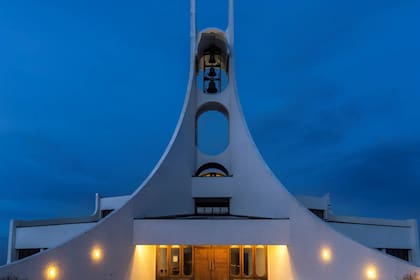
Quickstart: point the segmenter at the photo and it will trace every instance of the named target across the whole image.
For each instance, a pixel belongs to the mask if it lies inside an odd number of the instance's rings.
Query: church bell
[[[210,54],[210,57],[208,63],[211,64],[215,64],[216,62],[216,60],[214,54]]]
[[[217,93],[218,91],[218,90],[214,81],[212,79],[209,83],[209,85],[207,89],[207,93]]]
[[[206,74],[210,77],[215,77],[217,74],[214,68],[215,67],[211,67],[208,74]]]

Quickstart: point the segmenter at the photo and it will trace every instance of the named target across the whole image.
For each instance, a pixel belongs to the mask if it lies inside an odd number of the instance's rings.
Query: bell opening
[[[197,52],[196,81],[197,86],[203,93],[210,94],[215,94],[220,93],[227,87],[228,81],[228,51],[226,42],[223,32],[209,31],[201,33],[200,41]]]

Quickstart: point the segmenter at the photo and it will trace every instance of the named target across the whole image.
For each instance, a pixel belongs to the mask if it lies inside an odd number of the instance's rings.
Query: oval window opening
[[[197,121],[197,146],[201,152],[210,155],[216,155],[221,153],[225,150],[228,145],[229,141],[229,126],[228,121],[225,115],[217,111],[211,110],[213,111],[208,111],[200,115]]]

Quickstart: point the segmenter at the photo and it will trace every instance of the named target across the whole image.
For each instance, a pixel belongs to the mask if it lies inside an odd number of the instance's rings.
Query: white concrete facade
[[[411,263],[398,259],[362,244],[374,241],[363,236],[363,227],[374,227],[368,231],[373,232],[384,238],[411,240],[395,241],[398,246],[408,246],[418,255],[417,226],[410,222],[357,223],[337,223],[341,220],[329,215],[324,221],[311,213],[304,203],[328,208],[328,204],[311,199],[300,202],[286,190],[267,166],[258,151],[247,128],[237,94],[235,73],[233,0],[229,1],[229,22],[227,30],[207,29],[198,33],[195,24],[195,1],[191,0],[191,42],[190,77],[184,106],[174,134],[160,161],[146,180],[131,196],[114,199],[97,199],[97,209],[92,216],[83,219],[23,222],[13,222],[11,228],[10,247],[15,250],[21,246],[35,246],[38,241],[47,242],[41,229],[49,232],[54,242],[44,243],[50,249],[14,262],[14,252],[9,252],[11,263],[0,268],[0,278],[11,275],[26,279],[119,279],[156,279],[156,249],[160,244],[217,245],[250,244],[267,245],[267,276],[260,279],[330,280],[335,279],[399,279],[410,273],[420,272],[419,268]],[[225,151],[215,156],[206,155],[199,151],[196,144],[196,124],[199,116],[210,109],[224,113],[229,123],[229,143]],[[212,76],[202,83],[208,83],[207,92],[198,86],[196,76],[204,58],[218,55],[215,65],[227,73],[229,80],[225,87],[210,91]],[[213,172],[215,168],[224,176],[218,177],[199,177],[198,171],[207,164]],[[225,207],[228,212],[221,215],[208,215],[210,211],[224,211]],[[101,210],[113,210],[111,213],[102,219]],[[28,235],[35,237],[26,245]],[[342,233],[348,231],[348,237]],[[64,237],[58,241],[57,236]]]
[[[289,220],[276,220],[270,219],[260,220],[238,219],[208,219],[204,220],[194,219],[186,219],[182,220],[135,220],[133,227],[133,240],[135,244],[143,245],[152,244],[186,244],[205,245],[210,244],[214,245],[245,244],[282,244],[286,245],[289,244],[290,235]]]

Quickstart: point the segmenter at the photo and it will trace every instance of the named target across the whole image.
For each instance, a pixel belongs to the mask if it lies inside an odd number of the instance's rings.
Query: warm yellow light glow
[[[367,267],[365,273],[367,279],[377,279],[377,271],[375,266],[370,265],[370,266]]]
[[[51,278],[55,278],[57,274],[56,268],[54,267],[50,267],[48,270],[48,276]]]
[[[136,245],[131,263],[130,276],[128,279],[156,279],[156,262],[155,264],[156,258],[156,247],[160,247],[153,245]]]
[[[329,263],[332,259],[332,254],[331,249],[327,247],[323,247],[320,252],[321,258],[324,262]]]
[[[288,250],[286,245],[278,245],[279,251],[281,257],[288,256]]]
[[[173,245],[170,247],[175,248],[180,248],[180,245]]]
[[[239,248],[239,245],[231,245],[230,248]]]
[[[267,245],[267,273],[268,279],[289,279],[287,280],[297,279],[294,274],[294,270],[291,258],[287,245]],[[310,279],[303,279],[306,280],[316,280],[312,278]],[[323,280],[321,279],[315,279],[318,280]]]
[[[103,256],[103,252],[101,248],[96,246],[97,247],[94,247],[91,251],[91,259],[95,262],[100,262],[102,260]]]
[[[45,275],[47,279],[56,279],[58,276],[58,270],[57,266],[53,265],[48,265],[45,271]]]

